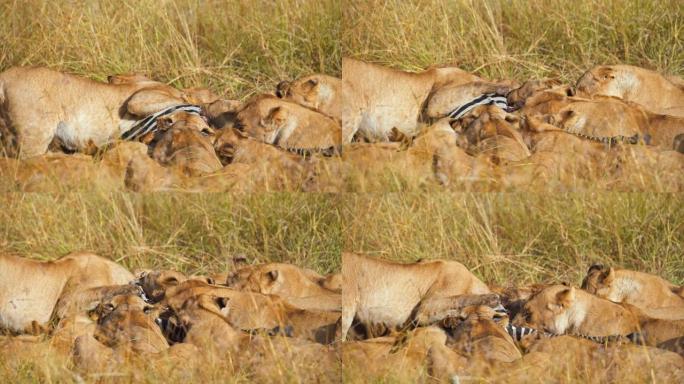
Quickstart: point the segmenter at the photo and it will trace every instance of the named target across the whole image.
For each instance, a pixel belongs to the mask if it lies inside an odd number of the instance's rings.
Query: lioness
[[[341,141],[341,128],[337,122],[323,114],[307,108],[293,102],[286,101],[266,93],[255,97],[245,103],[235,115],[235,127],[245,132],[250,136],[266,143],[272,144],[285,148],[314,149],[324,149],[338,146]]]
[[[513,161],[519,161],[530,156],[530,152],[515,124],[518,120],[517,116],[508,114],[496,106],[479,106],[471,111],[468,116],[456,122],[455,125],[460,125],[461,134],[467,141],[465,148],[468,153],[475,155],[482,154],[487,155],[494,164]]]
[[[561,95],[574,96],[574,90],[572,87],[563,85],[556,79],[535,79],[533,80],[528,80],[519,87],[510,91],[507,95],[507,101],[509,106],[516,110],[523,108],[525,106],[528,99],[545,91],[549,91],[552,93]]]
[[[668,307],[684,307],[684,298],[679,293],[681,288],[657,276],[646,273],[624,269],[616,269],[606,266],[597,264],[590,267],[582,283],[582,288],[593,294],[611,301],[630,304],[642,309],[652,309]]]
[[[668,78],[656,72],[634,66],[624,65],[611,65],[609,66],[598,66],[591,69],[581,76],[577,83],[577,95],[585,97],[591,97],[597,95],[613,96],[642,105],[647,109],[655,113],[676,116],[684,117],[684,82],[677,78]]]
[[[152,144],[152,157],[162,165],[171,165],[177,167],[185,174],[189,176],[199,176],[220,170],[222,166],[215,152],[211,139],[215,134],[214,130],[199,116],[182,111],[178,111],[169,116],[157,119],[157,125],[159,129],[157,133],[158,138]]]
[[[447,331],[448,338],[447,346],[455,349],[460,353],[488,363],[495,362],[501,362],[510,363],[523,357],[511,337],[504,328],[508,321],[508,317],[501,317],[499,313],[486,306],[474,306],[464,309],[461,320]]]
[[[45,153],[53,140],[58,141],[63,150],[80,151],[94,146],[99,147],[119,137],[135,124],[137,120],[170,106],[197,101],[181,91],[161,83],[152,81],[127,81],[107,84],[41,67],[14,67],[0,73],[0,142],[6,154],[13,156],[30,157]]]
[[[94,338],[104,345],[115,349],[124,354],[131,352],[138,354],[157,353],[168,349],[169,345],[155,321],[151,306],[146,303],[137,295],[118,295],[100,304],[95,310],[97,314],[97,325],[93,334]]]
[[[469,363],[466,358],[446,346],[447,336],[443,329],[432,326],[417,329],[394,337],[382,337],[361,341],[346,342],[341,345],[342,361],[345,377],[358,378],[356,382],[366,382],[373,379],[396,380],[403,382],[423,382],[425,375],[444,381],[449,380],[454,374],[463,372]]]
[[[290,264],[278,263],[268,263],[263,264],[243,267],[236,271],[227,278],[226,285],[235,289],[252,291],[266,294],[277,295],[288,301],[289,298],[307,298],[311,303],[308,307],[314,306],[322,310],[341,310],[341,295],[321,286],[326,278],[312,270],[301,268]]]
[[[431,92],[447,84],[454,85],[483,80],[456,67],[431,68],[419,73],[406,72],[350,58],[342,58],[342,90],[343,94],[342,117],[342,143],[350,143],[357,133],[371,141],[387,141],[392,128],[397,128],[400,132],[409,136],[416,136],[419,119],[425,104]]]
[[[280,98],[294,102],[309,108],[314,109],[341,122],[342,91],[342,80],[335,77],[319,74],[314,74],[289,82],[284,80],[277,85],[276,95]]]
[[[416,306],[429,299],[467,294],[485,294],[490,292],[487,286],[460,263],[453,261],[440,260],[426,261],[410,264],[403,264],[352,253],[342,253],[342,273],[343,277],[341,339],[344,341],[355,317],[360,322],[366,324],[380,323],[390,327],[400,326],[408,320]]]
[[[340,316],[340,311],[325,311],[298,307],[274,295],[265,295],[254,292],[243,292],[219,286],[211,285],[198,280],[189,280],[167,289],[162,304],[175,309],[181,308],[188,299],[202,295],[209,295],[216,298],[217,302],[229,323],[236,328],[244,330],[265,329],[273,329],[277,327],[281,329],[292,328],[292,335],[308,338],[314,341],[325,342],[332,341],[329,333]],[[292,298],[293,303],[298,302]]]
[[[533,328],[554,334],[574,333],[589,336],[601,336],[624,335],[639,332],[639,318],[634,312],[620,305],[597,297],[585,291],[562,285],[553,285],[543,290],[530,299],[514,319],[513,325]]]
[[[45,262],[8,255],[0,255],[0,328],[18,333],[33,330],[36,326],[40,328],[47,326],[53,314],[64,312],[68,307],[84,300],[91,301],[93,298],[88,289],[105,286],[124,285],[133,279],[133,275],[124,268],[111,261],[91,253],[79,252],[67,255],[57,260]]]
[[[544,120],[580,137],[589,138],[595,141],[610,142],[627,142],[633,144],[642,142],[668,150],[673,149],[676,137],[684,132],[684,118],[653,113],[644,109],[638,104],[624,101],[614,97],[598,96],[591,100],[584,100],[576,98],[568,98],[565,106],[560,109],[557,113],[546,115]]]
[[[207,348],[211,351],[225,353],[232,353],[237,352],[245,341],[247,337],[230,325],[220,305],[222,301],[218,298],[208,295],[199,295],[188,298],[175,312],[172,323],[175,328],[179,326],[180,330],[164,330],[168,333],[182,334],[183,339],[173,341],[193,344],[200,348]]]

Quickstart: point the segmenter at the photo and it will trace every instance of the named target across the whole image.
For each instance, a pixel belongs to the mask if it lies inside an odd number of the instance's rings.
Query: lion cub
[[[166,166],[171,165],[177,167],[187,176],[199,176],[212,173],[219,170],[223,167],[213,148],[212,138],[215,133],[202,117],[182,111],[157,119],[159,130],[152,144],[151,156],[161,164]]]
[[[623,269],[617,269],[597,264],[590,267],[581,287],[591,293],[614,302],[626,303],[645,310],[669,307],[684,307],[684,298],[682,294],[682,288],[671,283],[657,276],[646,273]]]
[[[596,95],[614,96],[643,105],[647,109],[656,113],[684,117],[684,84],[680,78],[668,78],[656,72],[634,66],[624,65],[613,65],[611,66],[597,66],[586,72],[577,82],[577,94],[584,97],[592,97]]]
[[[342,94],[341,90],[342,86],[342,80],[335,77],[319,74],[313,74],[290,82],[286,81],[282,81],[277,85],[276,94],[279,98],[297,103],[301,105],[318,111],[338,121],[341,121]]]
[[[462,354],[472,358],[471,363],[495,363],[499,362],[510,363],[523,357],[512,338],[506,331],[504,327],[508,322],[508,317],[486,306],[472,306],[464,309],[463,314],[455,326],[449,328],[447,332],[448,336],[447,346]]]
[[[235,289],[244,290],[279,296],[301,308],[325,310],[341,310],[341,295],[324,287],[326,278],[312,270],[297,267],[293,265],[280,263],[267,263],[258,265],[248,266],[242,268],[227,277],[226,285]]]
[[[601,336],[624,335],[639,332],[640,328],[638,316],[629,309],[623,306],[595,296],[587,292],[563,285],[553,285],[543,290],[531,298],[524,306],[522,310],[513,320],[513,325],[528,327],[555,334],[573,333],[590,336]]]

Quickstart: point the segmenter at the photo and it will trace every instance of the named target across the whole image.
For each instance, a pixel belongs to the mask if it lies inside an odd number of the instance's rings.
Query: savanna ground
[[[340,77],[341,57],[345,55],[414,71],[438,63],[457,63],[465,69],[492,78],[556,77],[571,83],[594,64],[629,63],[680,76],[684,75],[684,4],[680,1],[382,1],[188,1],[16,1],[4,0],[0,4],[0,71],[14,65],[44,65],[102,80],[111,73],[142,72],[178,87],[205,86],[229,98],[244,99],[257,92],[273,90],[278,81],[318,71]],[[462,194],[417,192],[401,194],[286,194],[237,195],[215,194],[3,194],[0,198],[0,251],[48,260],[75,250],[89,249],[131,268],[171,268],[190,273],[207,273],[227,269],[233,256],[244,255],[253,262],[287,261],[326,273],[339,270],[341,250],[357,251],[397,260],[412,261],[422,258],[456,258],[486,282],[501,284],[562,281],[577,285],[593,261],[659,274],[677,284],[684,284],[684,202],[679,195],[642,193],[532,194]],[[70,363],[43,349],[21,348],[25,358],[14,360],[7,354],[0,355],[0,382],[71,382],[83,379],[72,373]],[[231,379],[225,367],[218,366],[189,375],[173,376],[174,367],[134,367],[142,372],[135,381],[247,381],[238,375]],[[133,381],[133,376],[125,372],[120,377],[84,378],[90,380]],[[566,373],[566,382],[581,382],[581,374]],[[296,376],[284,376],[283,381],[296,381]]]

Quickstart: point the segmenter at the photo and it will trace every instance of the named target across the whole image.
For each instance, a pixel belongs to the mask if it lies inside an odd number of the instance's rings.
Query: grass
[[[595,65],[622,63],[633,64],[680,76],[684,75],[684,3],[677,0],[650,1],[628,0],[579,0],[575,1],[553,0],[542,1],[512,0],[420,0],[412,1],[390,0],[348,0],[343,10],[342,43],[343,55],[380,63],[408,70],[418,70],[434,64],[456,62],[464,69],[492,78],[511,78],[519,80],[544,77],[557,77],[572,83],[586,70]]]
[[[309,1],[298,0],[258,1],[238,0],[212,0],[206,1],[184,0],[161,1],[151,0],[96,1],[80,0],[70,1],[22,0],[24,1],[0,1],[0,71],[15,65],[44,65],[101,80],[114,73],[141,72],[179,87],[205,86],[232,98],[244,98],[257,91],[272,91],[280,80],[317,72],[339,75],[341,63],[339,38],[340,2],[333,0]]]
[[[4,223],[0,231],[0,250],[40,259],[52,259],[76,250],[89,250],[113,259],[130,268],[169,268],[191,273],[224,272],[231,264],[231,257],[244,254],[251,262],[284,261],[309,267],[324,273],[339,269],[339,255],[341,251],[339,215],[334,208],[336,197],[316,194],[270,194],[248,195],[210,194],[154,194],[146,195],[130,194],[67,194],[0,194],[0,221]]]
[[[537,282],[565,282],[579,286],[588,267],[596,262],[657,274],[678,284],[684,284],[684,212],[681,195],[640,193],[542,194],[500,194],[405,193],[378,195],[348,195],[345,207],[345,249],[402,261],[443,258],[461,261],[487,283],[522,285]]]
[[[0,223],[0,250],[41,259],[52,259],[75,250],[88,249],[118,261],[129,268],[150,267],[172,268],[191,273],[218,272],[229,268],[231,256],[243,254],[252,262],[281,261],[299,264],[326,273],[338,270],[341,250],[365,252],[381,257],[405,261],[439,258],[451,258],[461,261],[487,282],[522,284],[547,280],[579,284],[587,268],[595,261],[657,274],[679,284],[684,284],[684,208],[682,196],[676,194],[616,193],[570,194],[467,194],[463,193],[327,194],[294,194],[282,193],[249,195],[229,194],[68,194],[4,194],[0,196]]]

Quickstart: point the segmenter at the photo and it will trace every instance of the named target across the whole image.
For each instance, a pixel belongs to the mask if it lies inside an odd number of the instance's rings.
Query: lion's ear
[[[276,126],[280,126],[284,125],[287,119],[288,115],[287,111],[283,107],[279,106],[271,109],[268,114],[267,120],[271,122]]]
[[[557,303],[562,307],[566,308],[570,306],[574,303],[576,296],[576,291],[574,287],[570,287],[559,292],[556,296]]]
[[[596,263],[592,265],[588,268],[587,274],[591,274],[594,271],[603,271],[605,268],[605,266],[601,264],[597,263]]]
[[[270,281],[274,282],[278,280],[280,276],[279,271],[275,270],[272,270],[266,273]]]
[[[306,84],[304,84],[307,91],[309,91],[315,87],[317,84],[318,86],[318,80],[316,79],[309,79],[309,80],[304,83]]]
[[[168,285],[174,285],[174,286],[179,284],[179,280],[174,276],[171,276],[164,279],[163,284]]]
[[[602,283],[607,284],[611,284],[613,281],[615,277],[615,273],[614,268],[610,267],[607,271],[603,272],[601,279]]]

